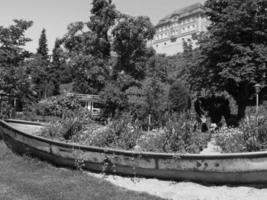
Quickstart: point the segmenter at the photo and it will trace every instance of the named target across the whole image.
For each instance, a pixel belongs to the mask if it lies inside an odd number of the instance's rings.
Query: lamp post
[[[259,93],[261,89],[262,86],[258,83],[254,85],[256,94],[256,122],[258,126],[258,120],[259,106]]]

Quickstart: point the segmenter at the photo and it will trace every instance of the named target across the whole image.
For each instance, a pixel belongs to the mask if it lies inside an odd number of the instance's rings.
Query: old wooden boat
[[[25,154],[33,156],[51,163],[55,165],[72,168],[81,167],[86,170],[102,173],[115,174],[125,176],[133,176],[155,178],[168,180],[185,181],[191,181],[216,184],[267,184],[267,152],[244,153],[207,155],[191,154],[173,154],[125,151],[72,144],[55,141],[41,137],[36,136],[19,129],[16,125],[21,124],[25,126],[43,126],[43,124],[24,121],[15,121],[13,120],[5,121],[0,120],[0,130],[4,141],[8,147],[18,154]]]

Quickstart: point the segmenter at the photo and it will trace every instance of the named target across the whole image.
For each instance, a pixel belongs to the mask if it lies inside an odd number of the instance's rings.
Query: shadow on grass
[[[0,199],[11,200],[73,200],[114,200],[156,200],[161,199],[144,193],[140,193],[129,191],[119,187],[114,186],[103,179],[99,179],[88,175],[80,171],[75,171],[64,169],[54,167],[44,162],[27,157],[20,157],[12,153],[5,145],[1,140],[0,143]]]

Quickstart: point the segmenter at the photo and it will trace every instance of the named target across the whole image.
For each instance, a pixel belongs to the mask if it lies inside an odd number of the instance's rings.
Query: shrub
[[[190,108],[191,104],[190,100],[190,96],[188,91],[185,87],[180,81],[175,81],[171,86],[169,90],[168,98],[170,103],[170,107],[172,111],[180,113]]]
[[[243,136],[243,132],[239,129],[241,128],[230,128],[224,127],[216,132],[215,139],[216,145],[220,146],[222,150],[222,152],[227,153],[242,152],[246,151],[246,145],[245,147],[246,142],[244,137]]]
[[[87,140],[87,144],[90,145],[98,146],[103,147],[109,147],[123,149],[130,150],[128,149],[133,149],[136,144],[137,139],[142,135],[142,132],[138,123],[136,123],[132,122],[132,120],[131,116],[127,115],[123,115],[120,119],[115,120],[110,123],[107,127],[96,130],[92,132],[87,132],[88,139]]]
[[[160,152],[164,152],[164,147],[163,149],[164,144],[163,141],[165,141],[165,137],[166,137],[164,129],[154,129],[154,130],[146,132],[139,138],[138,139],[136,143],[135,150],[139,151],[143,151]]]
[[[62,133],[62,123],[59,121],[55,121],[55,122],[50,124],[45,128],[44,128],[37,134],[40,136],[52,139],[63,140]]]
[[[75,135],[79,135],[82,131],[84,131],[87,126],[92,122],[90,118],[90,116],[87,111],[83,110],[81,110],[76,113],[74,117],[67,117],[63,119],[58,120],[51,123],[45,128],[40,131],[39,134],[40,136],[61,140],[71,140]]]
[[[217,131],[215,137],[216,144],[220,146],[221,147],[223,152],[227,153],[242,152],[247,152],[267,150],[267,124],[265,119],[264,118],[260,119],[259,118],[258,125],[255,118],[250,118],[248,117],[239,124],[241,125],[237,128],[224,128]]]
[[[191,114],[184,113],[177,116],[172,116],[167,123],[167,124],[163,129],[156,131],[149,132],[145,134],[138,140],[137,144],[142,151],[170,152],[189,153],[198,153],[206,147],[210,137],[209,133],[202,133],[194,127],[195,122]]]
[[[54,96],[41,101],[37,104],[35,106],[35,111],[37,115],[47,116],[51,116],[66,117],[73,116],[73,113],[81,108],[81,104],[78,100],[78,99],[72,96],[64,95],[60,95],[58,96]]]

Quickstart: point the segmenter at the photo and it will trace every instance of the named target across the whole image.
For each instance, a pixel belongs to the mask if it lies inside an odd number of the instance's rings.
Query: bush
[[[91,121],[90,116],[87,111],[81,110],[76,113],[74,117],[69,117],[58,120],[51,123],[45,128],[40,131],[42,132],[39,132],[39,135],[45,137],[53,139],[69,141],[75,136],[81,134],[89,125],[89,124],[93,122]]]
[[[107,127],[96,130],[90,133],[90,132],[87,133],[88,139],[86,140],[88,145],[91,145],[103,147],[109,147],[123,149],[128,150],[132,149],[136,146],[136,142],[138,138],[142,135],[142,132],[138,123],[136,123],[132,122],[132,117],[128,115],[124,115],[119,119],[115,120],[110,123]]]
[[[209,133],[202,133],[194,127],[195,121],[191,115],[192,114],[184,113],[177,116],[172,116],[167,123],[166,127],[160,130],[156,131],[149,132],[141,137],[138,141],[137,144],[141,151],[146,151],[167,152],[190,153],[198,153],[204,149],[207,145],[207,144],[210,139]]]
[[[66,117],[73,116],[73,112],[74,112],[82,108],[81,104],[78,100],[78,99],[72,96],[64,95],[60,95],[58,96],[54,96],[41,101],[37,104],[35,106],[33,111],[38,115],[47,116],[51,116]]]
[[[221,129],[216,132],[215,139],[216,145],[220,146],[222,150],[222,152],[227,153],[241,152],[245,152],[246,150],[246,141],[244,140],[243,133],[240,129],[241,128],[228,128],[226,127]]]
[[[105,127],[96,123],[85,117],[79,116],[72,118],[66,118],[51,124],[46,128],[42,130],[39,134],[41,136],[59,140],[63,140],[67,142],[72,142],[77,143],[83,145],[90,145],[102,147],[109,147],[129,150],[133,148],[136,144],[137,139],[141,136],[142,132],[137,123],[133,123],[130,116],[125,115],[118,119],[113,121]]]
[[[267,150],[267,124],[265,119],[264,118],[260,119],[259,118],[258,125],[255,118],[247,118],[241,122],[239,127],[237,128],[224,128],[217,131],[215,137],[216,144],[220,146],[222,149],[222,151],[226,153],[245,152],[260,151]]]
[[[168,98],[170,103],[170,107],[172,111],[179,113],[184,111],[190,108],[191,104],[190,97],[188,90],[185,87],[180,81],[175,81],[171,86],[169,90]]]

